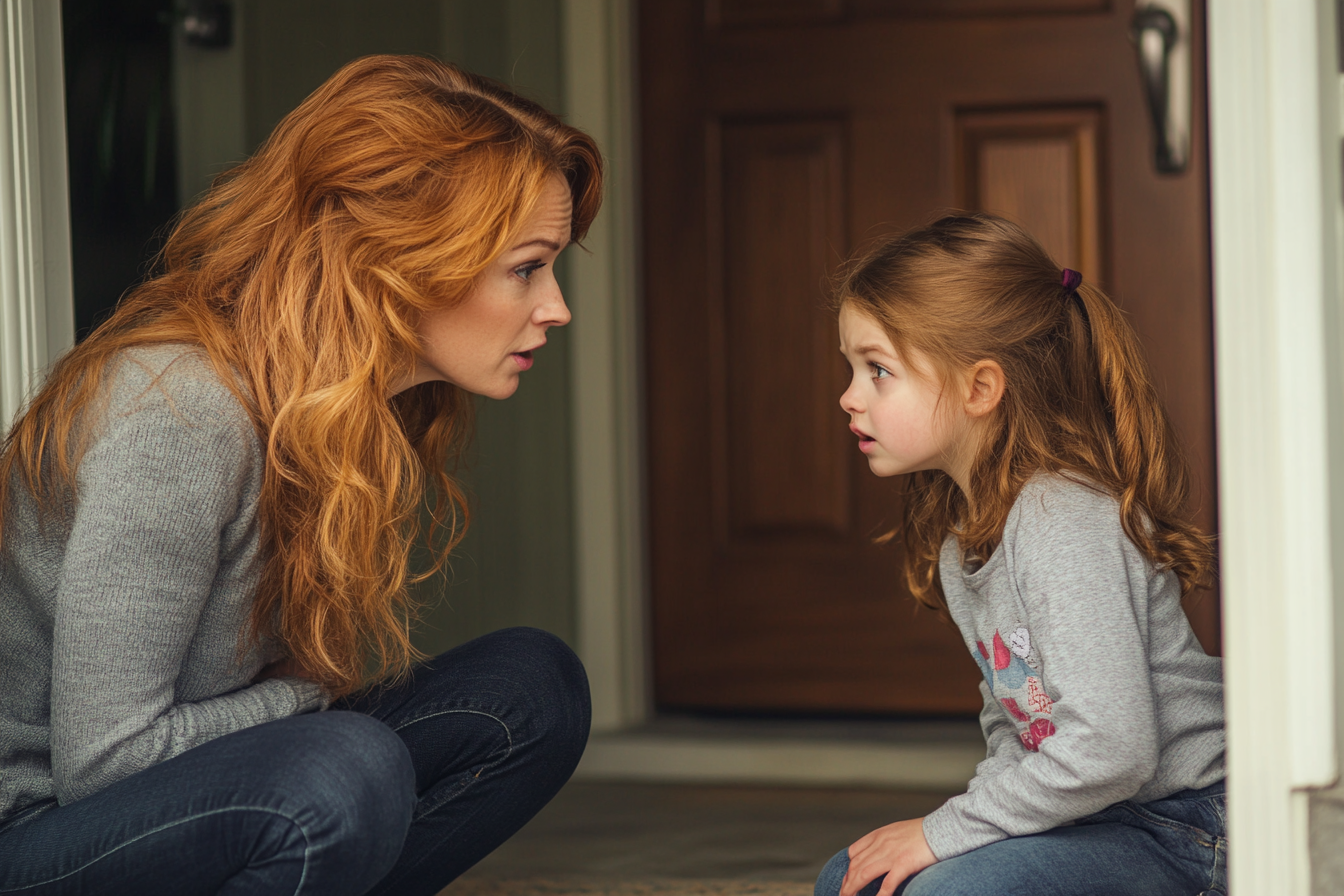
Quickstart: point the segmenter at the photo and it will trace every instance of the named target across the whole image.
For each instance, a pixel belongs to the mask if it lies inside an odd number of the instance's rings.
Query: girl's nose
[[[853,382],[849,386],[839,399],[839,403],[841,407],[846,413],[852,414],[861,413],[861,408]]]

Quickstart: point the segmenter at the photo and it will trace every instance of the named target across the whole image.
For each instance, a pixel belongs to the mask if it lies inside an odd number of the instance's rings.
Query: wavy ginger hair
[[[988,214],[952,215],[881,244],[849,263],[839,276],[835,304],[862,313],[882,326],[900,356],[922,358],[945,387],[962,379],[978,361],[993,360],[1004,370],[1005,391],[969,473],[970,501],[949,474],[938,470],[907,474],[903,527],[906,581],[916,599],[933,609],[946,610],[938,574],[939,553],[947,535],[956,535],[963,555],[988,558],[1000,541],[1009,512],[1023,486],[1037,471],[1071,474],[1117,498],[1125,534],[1155,566],[1175,571],[1184,593],[1209,581],[1213,567],[1213,541],[1185,518],[1189,472],[1134,333],[1118,307],[1099,289],[1084,281],[1071,296],[1061,285],[1061,269],[1027,232],[1007,220]]]
[[[251,615],[251,637],[277,636],[291,657],[338,697],[370,681],[402,674],[417,655],[409,642],[408,560],[428,487],[434,494],[429,528],[437,572],[465,531],[469,515],[462,491],[445,471],[470,436],[472,399],[455,385],[431,381],[388,398],[414,369],[418,353],[417,325],[422,313],[466,301],[479,275],[507,248],[553,176],[567,181],[573,202],[572,238],[581,240],[601,203],[602,160],[592,139],[501,86],[429,58],[374,56],[348,63],[284,119],[253,157],[222,176],[177,220],[150,278],[123,298],[110,318],[61,359],[7,437],[0,455],[0,513],[16,477],[46,509],[74,498],[75,474],[88,438],[80,413],[98,400],[115,355],[132,346],[179,342],[201,347],[247,411],[266,453],[259,512],[264,562]]]

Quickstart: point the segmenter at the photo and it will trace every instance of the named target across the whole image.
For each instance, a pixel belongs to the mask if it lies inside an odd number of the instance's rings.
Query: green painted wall
[[[569,341],[564,329],[551,331],[550,341],[512,399],[478,402],[478,433],[461,477],[473,499],[474,524],[454,556],[450,576],[422,583],[416,593],[427,608],[416,641],[421,650],[433,654],[475,636],[509,625],[535,625],[574,643],[575,605],[569,382]],[[360,55],[383,52],[432,54],[503,81],[557,111],[562,88],[559,0],[249,0],[241,11],[246,145],[256,147],[278,120],[343,63]]]

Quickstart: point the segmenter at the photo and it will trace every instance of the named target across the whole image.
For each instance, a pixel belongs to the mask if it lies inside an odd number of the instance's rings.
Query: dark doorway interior
[[[168,223],[177,212],[175,143],[171,84],[173,19],[173,0],[62,0],[75,310],[78,339],[83,337],[108,314],[122,294],[143,278]]]

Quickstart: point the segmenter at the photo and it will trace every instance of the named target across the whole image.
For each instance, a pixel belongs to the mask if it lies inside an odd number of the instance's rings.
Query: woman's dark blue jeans
[[[284,719],[229,734],[155,765],[68,806],[23,813],[0,830],[0,895],[133,894],[137,896],[211,894],[313,894],[317,896],[434,894],[508,838],[546,804],[569,778],[586,745],[590,716],[588,684],[581,663],[562,641],[540,630],[517,628],[477,638],[418,667],[408,682],[341,702],[327,711]]]

